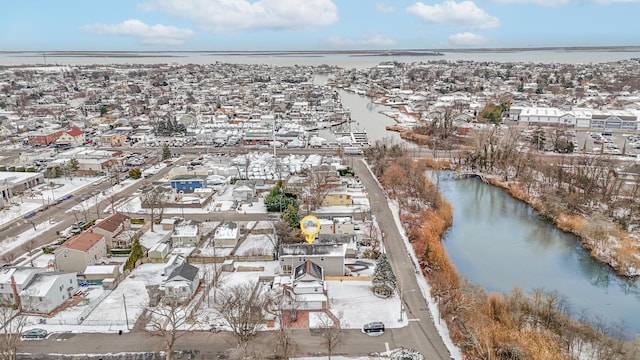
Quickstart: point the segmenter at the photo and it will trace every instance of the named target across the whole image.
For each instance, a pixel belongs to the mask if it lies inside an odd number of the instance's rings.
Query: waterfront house
[[[346,244],[314,244],[282,244],[279,250],[279,258],[281,270],[286,274],[290,274],[297,266],[303,263],[307,260],[310,260],[316,264],[322,266],[324,275],[339,276],[345,275],[345,261],[347,246]]]

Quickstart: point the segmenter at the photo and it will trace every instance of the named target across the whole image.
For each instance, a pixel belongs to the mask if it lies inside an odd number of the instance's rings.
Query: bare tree
[[[163,190],[158,187],[154,187],[146,192],[144,202],[148,206],[150,210],[151,224],[151,231],[154,232],[154,228],[156,211],[158,212],[158,216],[161,222],[164,209],[166,196]]]
[[[0,307],[0,359],[5,360],[16,360],[17,345],[26,322],[27,318],[21,314],[19,309],[18,309],[11,303],[1,302]]]
[[[275,295],[270,312],[278,319],[279,325],[279,331],[275,332],[274,337],[275,337],[274,342],[276,346],[276,350],[282,359],[289,359],[294,352],[300,348],[294,337],[291,328],[291,323],[296,321],[298,308],[297,303],[287,296],[282,293],[276,296]]]
[[[36,238],[31,238],[23,243],[21,246],[21,249],[26,252],[27,252],[30,257],[30,265],[34,267],[33,256],[32,258],[33,252],[37,247],[38,243]]]
[[[110,212],[113,213],[117,212],[115,208],[115,204],[119,201],[120,198],[117,193],[112,193],[110,194],[105,196],[106,200],[109,202],[110,206]]]
[[[261,291],[259,282],[249,282],[248,283],[238,284],[225,289],[226,291],[220,293],[217,297],[214,307],[217,310],[236,336],[239,344],[247,342],[264,322],[264,312],[270,302],[270,296],[265,292]]]
[[[149,321],[147,325],[147,331],[153,336],[157,336],[162,338],[164,343],[166,354],[166,359],[171,360],[175,344],[177,340],[185,335],[198,325],[197,316],[197,312],[195,313],[177,299],[173,297],[165,297],[162,302],[155,307],[151,307],[147,308]]]
[[[321,204],[324,199],[336,185],[330,182],[331,178],[330,174],[322,168],[318,168],[310,170],[308,177],[308,187],[307,191],[309,195],[308,198],[307,210],[310,211],[317,209]]]
[[[344,340],[344,333],[342,329],[342,320],[340,316],[334,318],[327,316],[323,316],[320,320],[319,324],[322,332],[322,339],[321,343],[327,348],[328,355],[328,359],[330,360],[333,353],[336,348],[342,344]]]

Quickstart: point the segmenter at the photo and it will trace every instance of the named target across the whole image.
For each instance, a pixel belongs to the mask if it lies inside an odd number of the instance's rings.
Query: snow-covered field
[[[0,242],[0,255],[15,249],[25,246],[26,248],[28,242],[41,234],[45,232],[58,223],[46,221],[35,225],[35,229],[32,227],[15,237],[0,236],[1,241]]]

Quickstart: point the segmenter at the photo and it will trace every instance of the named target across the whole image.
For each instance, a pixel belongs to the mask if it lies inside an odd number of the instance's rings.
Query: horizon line
[[[470,52],[493,51],[529,51],[552,50],[621,50],[638,49],[640,52],[640,45],[604,45],[602,46],[540,46],[518,47],[490,47],[468,48],[405,48],[383,49],[335,49],[313,50],[0,50],[0,54],[5,53],[66,53],[312,53],[344,53],[348,54],[357,53],[378,53],[401,52]]]

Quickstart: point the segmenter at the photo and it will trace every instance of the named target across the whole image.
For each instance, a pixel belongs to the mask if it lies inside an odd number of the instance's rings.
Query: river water
[[[486,184],[475,178],[456,180],[444,174],[439,182],[443,194],[454,208],[454,224],[443,239],[447,252],[459,271],[473,282],[482,286],[488,291],[509,292],[515,287],[520,287],[528,293],[535,289],[554,290],[565,296],[572,305],[574,315],[579,315],[584,311],[592,318],[600,318],[610,322],[623,322],[631,333],[640,333],[640,289],[638,284],[619,277],[608,267],[595,262],[582,247],[575,236],[558,230],[553,224],[540,218],[531,207],[520,201],[514,199],[504,190]]]
[[[520,201],[514,199],[505,191],[473,178],[458,180],[442,174],[440,184],[442,193],[454,208],[454,223],[443,239],[446,250],[459,272],[489,291],[508,293],[516,286],[528,292],[538,289],[557,291],[568,299],[575,316],[586,315],[592,319],[603,319],[607,323],[623,323],[631,334],[640,334],[640,284],[619,277],[608,267],[594,261],[582,247],[574,235],[560,231],[551,223],[540,218],[531,207]],[[396,133],[386,131],[385,127],[395,121],[377,112],[389,108],[374,104],[366,97],[339,90],[343,104],[351,110],[351,119],[367,130],[371,141],[402,141]],[[316,82],[322,83],[323,78],[316,78]]]

